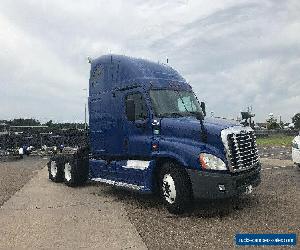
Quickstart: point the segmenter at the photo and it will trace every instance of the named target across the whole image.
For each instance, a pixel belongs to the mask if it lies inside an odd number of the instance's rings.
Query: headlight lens
[[[211,154],[203,153],[202,152],[199,156],[200,163],[202,167],[202,168],[206,169],[215,170],[227,170],[226,164],[219,158]]]

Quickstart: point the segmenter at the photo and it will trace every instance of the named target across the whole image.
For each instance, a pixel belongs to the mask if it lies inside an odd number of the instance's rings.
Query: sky
[[[300,111],[300,0],[255,0],[251,1],[237,0],[160,0],[129,0],[125,1],[79,0],[54,0],[50,1],[38,0],[19,1],[15,0],[0,0],[0,119],[10,119],[22,117],[38,119],[43,122],[50,120],[62,122],[78,122],[84,120],[84,105],[86,100],[90,66],[87,62],[87,56],[94,58],[111,53],[143,58],[164,63],[168,59],[170,65],[183,75],[193,88],[199,100],[205,101],[208,115],[212,112],[217,116],[230,118],[235,118],[244,110],[251,106],[258,122],[264,122],[270,113],[286,122],[290,122],[292,116]]]

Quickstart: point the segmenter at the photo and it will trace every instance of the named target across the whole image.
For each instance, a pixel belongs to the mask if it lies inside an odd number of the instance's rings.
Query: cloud
[[[298,1],[236,1],[190,1],[186,0],[170,1],[143,1],[139,0],[125,1],[25,1],[13,1],[3,0],[0,4],[0,83],[1,89],[0,108],[0,117],[4,119],[25,116],[45,120],[49,119],[74,121],[83,120],[85,97],[83,89],[87,87],[89,75],[89,66],[86,61],[86,56],[96,57],[110,52],[146,58],[156,61],[164,61],[169,57],[170,64],[180,72],[190,82],[200,99],[206,101],[209,110],[213,110],[216,115],[232,118],[237,116],[242,109],[252,104],[258,120],[262,121],[270,112],[283,117],[287,122],[294,113],[299,112],[300,94],[299,68],[300,42],[300,19],[299,15],[300,5]]]

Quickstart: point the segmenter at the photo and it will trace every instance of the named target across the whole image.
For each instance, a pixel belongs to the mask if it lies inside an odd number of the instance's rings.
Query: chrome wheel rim
[[[175,183],[171,175],[170,174],[166,174],[163,179],[163,186],[162,184],[163,194],[165,199],[168,203],[173,204],[175,202],[176,196],[176,192]]]
[[[55,161],[51,161],[50,166],[50,172],[52,176],[52,177],[56,177],[58,171],[56,162]]]
[[[69,181],[70,181],[72,177],[71,170],[71,165],[68,163],[66,163],[64,167],[64,175],[66,180]]]

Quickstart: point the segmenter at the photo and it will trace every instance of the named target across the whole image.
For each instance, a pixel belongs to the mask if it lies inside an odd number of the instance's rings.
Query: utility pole
[[[87,88],[85,88],[81,90],[85,91],[85,96],[84,111],[84,129],[87,130]]]
[[[86,106],[87,106],[85,102],[85,118],[84,117],[85,121],[85,130],[87,130],[87,107]]]

